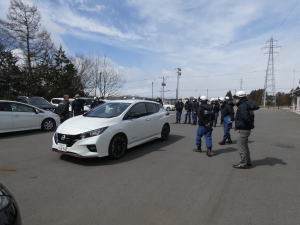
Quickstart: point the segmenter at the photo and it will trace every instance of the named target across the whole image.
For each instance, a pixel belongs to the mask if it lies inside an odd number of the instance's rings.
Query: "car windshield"
[[[122,114],[131,104],[132,103],[104,103],[86,114],[85,116],[88,117],[109,118],[116,117]]]
[[[47,100],[40,98],[30,98],[32,99],[28,99],[29,103],[29,104],[34,105],[51,105]]]

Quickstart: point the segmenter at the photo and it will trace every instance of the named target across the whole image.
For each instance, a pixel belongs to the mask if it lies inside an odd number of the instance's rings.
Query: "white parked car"
[[[118,159],[122,157],[127,149],[150,141],[159,138],[162,140],[167,140],[170,132],[171,120],[169,113],[164,110],[160,104],[151,101],[135,100],[117,100],[105,103],[80,116],[74,117],[66,121],[58,127],[56,132],[53,137],[53,141],[52,150],[59,153],[82,158],[86,158],[101,157],[109,155],[113,159]]]
[[[167,102],[163,102],[163,106],[166,111],[174,111],[175,110],[175,106],[173,105],[168,104]]]
[[[60,120],[57,114],[23,103],[12,101],[0,100],[0,133],[28,130],[37,129],[42,129],[48,131],[53,129],[60,124]]]

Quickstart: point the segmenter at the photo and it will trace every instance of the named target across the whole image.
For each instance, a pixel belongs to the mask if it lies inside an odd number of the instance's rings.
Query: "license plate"
[[[67,145],[65,144],[58,143],[58,150],[63,151],[65,151],[66,153],[67,149]]]

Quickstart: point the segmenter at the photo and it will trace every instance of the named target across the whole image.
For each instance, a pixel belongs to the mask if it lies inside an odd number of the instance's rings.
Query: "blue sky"
[[[202,0],[125,0],[121,1],[105,0],[23,0],[30,4],[36,4],[42,15],[43,24],[51,33],[53,41],[57,46],[61,45],[70,54],[82,53],[87,55],[95,53],[109,56],[116,63],[124,68],[123,72],[126,77],[127,82],[122,93],[145,96],[151,96],[151,85],[154,81],[154,96],[160,95],[161,81],[160,77],[167,76],[166,97],[175,97],[176,79],[174,68],[182,67],[182,75],[180,79],[180,96],[199,96],[208,93],[204,90],[209,89],[209,97],[224,96],[227,90],[238,90],[240,78],[244,81],[243,89],[247,92],[254,89],[263,88],[268,56],[261,49],[275,32],[297,1],[293,0],[282,1],[278,0],[247,0],[243,1],[223,0],[214,1]],[[275,57],[276,90],[285,92],[289,91],[293,85],[293,70],[296,69],[296,84],[299,84],[300,72],[299,56],[300,38],[300,4],[299,2],[274,37],[283,48],[279,56]],[[5,14],[9,5],[9,0],[0,0],[0,17],[5,19]]]

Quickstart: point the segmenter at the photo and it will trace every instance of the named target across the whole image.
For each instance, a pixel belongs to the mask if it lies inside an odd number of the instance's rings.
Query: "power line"
[[[291,10],[283,21],[280,25],[272,36],[273,38],[274,36],[277,32],[278,30],[282,25],[288,17],[298,3],[300,1],[298,0]]]

